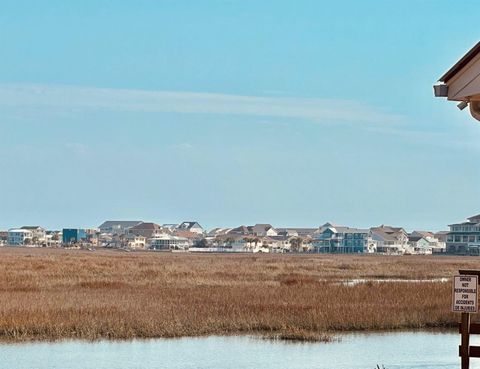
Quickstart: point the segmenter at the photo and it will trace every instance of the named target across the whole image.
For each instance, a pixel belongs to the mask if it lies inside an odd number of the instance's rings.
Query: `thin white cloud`
[[[0,88],[0,107],[23,108],[35,108],[55,110],[69,109],[74,110],[102,109],[116,111],[200,114],[242,115],[262,117],[290,118],[307,120],[317,122],[341,122],[385,124],[401,122],[401,116],[385,112],[380,109],[356,101],[312,98],[270,97],[204,93],[160,91],[83,87],[63,85],[38,85],[22,84],[10,85],[2,84]]]
[[[77,142],[67,142],[69,143],[65,143],[64,145],[67,150],[72,152],[78,155],[85,155],[89,152],[89,148],[86,144]]]
[[[194,147],[193,145],[187,142],[182,142],[184,143],[179,143],[171,145],[170,148],[174,150],[181,151],[191,151]]]

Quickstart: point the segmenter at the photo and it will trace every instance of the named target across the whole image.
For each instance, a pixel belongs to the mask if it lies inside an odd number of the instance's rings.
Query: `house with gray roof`
[[[249,228],[251,232],[254,236],[264,237],[269,236],[277,236],[278,234],[274,227],[272,225],[268,224],[255,224],[254,226],[250,227]]]
[[[399,227],[395,227],[384,225],[379,226],[370,228],[372,239],[377,242],[377,252],[387,254],[396,254],[413,253],[413,249],[409,243],[408,234],[403,228]]]
[[[369,230],[336,225],[337,224],[327,223],[319,228],[318,232],[313,235],[313,247],[315,252],[324,253],[370,253],[375,251],[375,243],[371,238]]]
[[[128,229],[142,223],[142,221],[106,221],[103,223],[98,227],[101,233],[112,234],[125,234]]]
[[[227,233],[227,234],[232,235],[251,235],[251,229],[249,229],[249,227],[242,225],[241,226],[234,228],[230,229]]]
[[[155,223],[149,222],[142,222],[132,227],[128,228],[127,233],[129,235],[143,236],[144,237],[148,239],[166,233],[166,230],[164,229],[159,225]]]
[[[253,226],[245,226],[243,225],[229,230],[227,234],[242,235],[255,236],[260,237],[273,236],[277,236],[278,234],[277,230],[273,226],[269,224],[256,224]]]
[[[438,242],[442,242],[446,244],[447,238],[449,231],[440,231],[435,233],[434,232],[434,237],[440,241]]]
[[[214,237],[227,234],[231,229],[232,228],[220,228],[218,227],[211,230],[207,233],[207,237]]]
[[[199,234],[204,234],[204,232],[205,232],[203,228],[198,222],[194,221],[185,221],[183,222],[177,226],[177,230],[186,231]]]
[[[294,227],[290,227],[288,228],[274,228],[277,230],[278,234],[282,234],[292,236],[296,236],[304,238],[311,237],[320,229],[316,228],[308,228]]]

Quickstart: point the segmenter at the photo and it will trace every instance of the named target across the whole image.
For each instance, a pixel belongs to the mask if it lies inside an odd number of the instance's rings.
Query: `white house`
[[[409,236],[409,245],[413,248],[413,252],[417,254],[431,254],[434,252],[438,253],[445,252],[445,243],[436,238],[433,233],[425,231],[413,231]]]
[[[149,248],[153,250],[188,250],[190,244],[188,239],[186,238],[175,236],[168,234],[164,233],[149,239],[148,242]]]
[[[205,232],[203,228],[198,222],[192,221],[185,221],[178,225],[176,228],[178,230],[188,231],[193,233],[202,234]]]
[[[45,244],[46,240],[46,230],[43,228],[39,226],[24,226],[20,228],[22,229],[31,231],[32,239],[32,243],[39,245]]]
[[[207,233],[207,237],[213,237],[222,236],[230,232],[232,228],[218,228],[218,227],[213,229]]]
[[[8,232],[8,239],[7,241],[9,245],[20,246],[27,245],[31,245],[33,236],[32,232],[30,230],[22,229],[10,229]]]
[[[276,230],[272,225],[268,224],[256,224],[251,228],[251,233],[256,236],[264,237],[269,236],[277,236],[278,234]]]

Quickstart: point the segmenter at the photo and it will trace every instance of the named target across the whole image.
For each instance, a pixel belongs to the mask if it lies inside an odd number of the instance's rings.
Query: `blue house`
[[[63,244],[72,244],[77,243],[83,241],[87,239],[87,235],[85,230],[83,229],[63,229],[63,234],[62,238]]]
[[[321,227],[314,236],[313,245],[316,252],[323,253],[360,253],[369,252],[371,239],[370,236],[370,231],[367,229],[359,229],[335,225],[331,223],[327,223]]]

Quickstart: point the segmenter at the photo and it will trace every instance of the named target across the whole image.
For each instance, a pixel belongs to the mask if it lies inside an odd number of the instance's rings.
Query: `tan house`
[[[143,236],[129,235],[127,237],[127,246],[132,249],[145,249],[146,247],[146,237]]]
[[[391,254],[397,254],[412,253],[413,249],[409,243],[408,234],[404,229],[400,227],[395,227],[383,225],[377,227],[373,227],[370,229],[371,237],[376,243],[376,250],[378,253]]]
[[[164,229],[159,225],[154,223],[148,222],[143,222],[139,224],[132,227],[127,230],[127,235],[133,235],[142,236],[146,238],[151,238],[155,237],[164,233]]]

